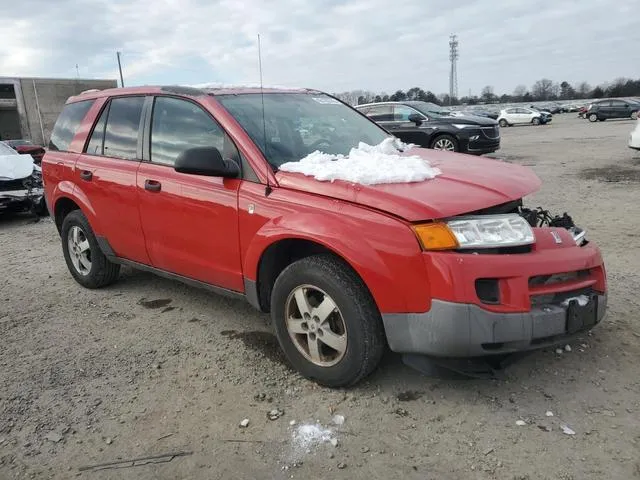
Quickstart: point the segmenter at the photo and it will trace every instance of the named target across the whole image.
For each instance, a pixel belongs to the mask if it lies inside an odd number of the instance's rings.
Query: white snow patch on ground
[[[297,162],[289,162],[280,166],[281,171],[301,173],[307,176],[311,176],[320,181],[329,181],[340,180],[367,185],[378,184],[417,182],[433,178],[442,173],[439,169],[432,167],[429,162],[416,155],[400,156],[401,150],[408,150],[413,146],[404,144],[393,137],[389,137],[377,145],[373,146],[360,142],[357,148],[352,148],[347,156],[328,154],[318,151],[313,152]]]
[[[292,462],[299,461],[306,455],[310,453],[321,445],[330,442],[333,437],[331,429],[327,429],[316,423],[317,424],[303,424],[295,426],[292,433],[292,437],[291,450],[286,461]]]

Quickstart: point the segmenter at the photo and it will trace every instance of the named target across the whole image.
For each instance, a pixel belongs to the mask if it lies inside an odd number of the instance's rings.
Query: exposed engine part
[[[576,226],[571,216],[564,212],[561,216],[557,215],[553,216],[549,211],[539,207],[532,209],[520,206],[517,212],[533,227],[553,227],[564,228],[569,230],[578,246],[586,245],[586,232],[581,227]]]

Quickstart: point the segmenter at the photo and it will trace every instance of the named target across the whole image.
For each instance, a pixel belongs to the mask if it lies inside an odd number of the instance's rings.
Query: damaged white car
[[[45,215],[47,210],[44,198],[41,168],[35,164],[31,155],[18,153],[4,142],[0,142],[0,213],[8,211],[29,211],[38,215]]]

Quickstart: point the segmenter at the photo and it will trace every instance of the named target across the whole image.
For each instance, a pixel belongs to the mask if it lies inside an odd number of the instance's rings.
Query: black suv
[[[415,144],[426,148],[475,154],[479,155],[496,151],[500,148],[500,133],[498,123],[492,119],[480,117],[449,116],[434,112],[427,102],[415,101],[389,102],[360,105],[354,107],[373,120],[388,131],[405,142]]]
[[[602,121],[614,118],[628,118],[637,119],[640,108],[640,103],[633,100],[615,99],[597,101],[590,105],[585,115],[591,122]]]

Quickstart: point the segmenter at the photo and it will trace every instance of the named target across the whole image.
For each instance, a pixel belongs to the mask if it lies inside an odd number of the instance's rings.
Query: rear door
[[[610,100],[598,102],[598,113],[600,118],[614,118],[614,108]]]
[[[75,172],[75,183],[82,195],[86,196],[95,213],[96,224],[92,226],[97,236],[107,240],[110,247],[117,256],[145,264],[149,263],[140,220],[136,187],[136,173],[141,157],[141,142],[140,137],[143,107],[145,100],[145,96],[127,96],[113,98],[106,102],[94,125],[84,152],[77,161]]]
[[[180,173],[176,172],[173,166],[178,155],[189,148],[204,146],[218,147],[224,158],[239,162],[239,153],[229,136],[207,111],[198,104],[188,99],[159,95],[148,108],[149,115],[145,126],[144,161],[139,168],[136,182],[140,207],[140,214],[148,251],[153,266],[162,270],[235,291],[243,291],[238,228],[238,191],[242,180]]]
[[[612,118],[630,118],[631,112],[630,104],[625,101],[617,100],[611,100],[612,108]]]

